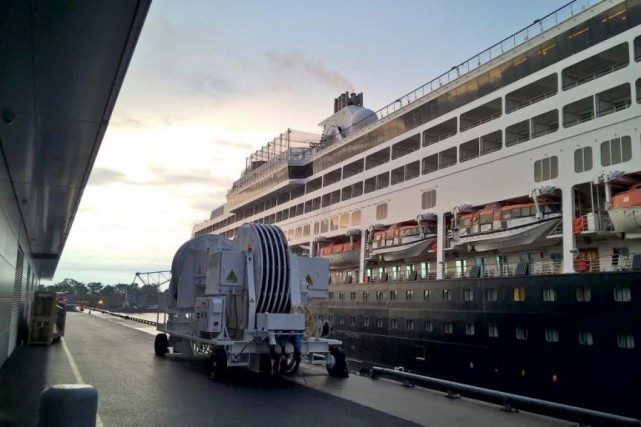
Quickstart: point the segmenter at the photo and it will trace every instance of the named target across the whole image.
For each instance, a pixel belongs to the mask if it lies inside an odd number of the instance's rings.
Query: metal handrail
[[[583,424],[592,423],[613,426],[641,426],[641,420],[603,412],[529,397],[445,380],[406,372],[379,367],[371,367],[370,376],[373,380],[381,374],[419,381],[432,388],[445,388],[449,394],[455,393],[466,394],[472,397],[479,397],[491,401],[502,401],[508,411],[518,408],[534,412],[541,412],[562,419]]]

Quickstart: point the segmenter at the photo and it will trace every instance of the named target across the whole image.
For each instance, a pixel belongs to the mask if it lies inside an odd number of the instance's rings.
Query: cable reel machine
[[[209,353],[212,366],[212,377],[219,379],[225,376],[229,367],[245,367],[258,372],[291,375],[296,373],[301,361],[316,365],[326,365],[330,376],[347,377],[346,356],[340,347],[341,341],[325,338],[329,329],[327,324],[317,327],[307,305],[312,301],[328,298],[329,267],[327,259],[299,256],[290,252],[283,232],[277,226],[261,224],[243,224],[233,242],[222,236],[209,234],[196,237],[182,245],[177,252],[172,263],[172,277],[169,288],[159,306],[158,334],[154,345],[156,354],[163,357],[171,346],[175,351],[186,354]]]

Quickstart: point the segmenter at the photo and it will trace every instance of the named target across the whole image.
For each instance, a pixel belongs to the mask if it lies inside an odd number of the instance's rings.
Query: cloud
[[[118,127],[135,128],[139,128],[145,125],[144,121],[139,120],[132,116],[127,114],[120,110],[116,109],[113,114],[110,121],[110,126]]]
[[[127,182],[127,178],[125,174],[121,172],[105,168],[95,167],[92,171],[90,176],[89,185],[103,185],[116,182],[120,183]]]
[[[268,51],[266,54],[269,64],[275,68],[278,75],[284,75],[297,74],[302,71],[308,77],[310,77],[333,89],[354,91],[354,87],[348,78],[336,71],[326,68],[322,62],[310,58],[303,53],[298,51],[284,52]]]

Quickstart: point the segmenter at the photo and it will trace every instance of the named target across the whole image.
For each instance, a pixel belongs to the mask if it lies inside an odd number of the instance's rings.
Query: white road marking
[[[72,371],[76,380],[77,384],[86,384],[83,379],[78,368],[66,343],[63,337],[61,340],[62,346],[67,357]],[[96,427],[105,427],[98,413],[96,415]]]

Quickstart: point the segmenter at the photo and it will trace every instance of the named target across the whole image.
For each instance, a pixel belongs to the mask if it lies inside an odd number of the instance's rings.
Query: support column
[[[574,262],[576,251],[576,244],[574,232],[575,206],[574,190],[573,187],[562,187],[562,210],[563,232],[563,268],[562,273],[574,273]]]
[[[361,229],[361,242],[359,262],[358,283],[363,283],[365,272],[365,259],[366,247],[368,240],[368,233],[367,229]]]
[[[436,278],[440,280],[444,278],[443,269],[445,261],[444,252],[445,241],[446,233],[446,224],[445,213],[437,214],[437,241],[436,264]]]

